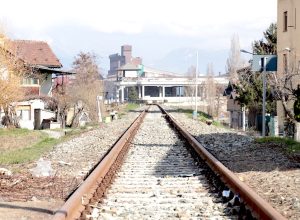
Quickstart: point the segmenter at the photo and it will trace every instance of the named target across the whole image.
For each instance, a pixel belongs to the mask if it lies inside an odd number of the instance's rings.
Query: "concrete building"
[[[134,87],[137,89],[139,100],[147,102],[167,102],[171,103],[186,102],[191,102],[194,98],[194,92],[192,91],[195,86],[195,78],[186,77],[180,74],[159,70],[143,66],[136,66],[127,64],[122,67],[118,69],[118,75],[117,80],[115,84],[117,88],[117,97],[120,102],[124,102],[124,100],[128,99],[128,91],[129,87]],[[197,81],[198,89],[198,97],[199,101],[203,100],[206,96],[205,91],[205,86],[207,81],[207,77],[199,76]],[[216,84],[224,86],[228,84],[227,76],[215,76],[214,80]]]
[[[110,61],[111,67],[110,73],[105,80],[106,94],[106,99],[122,103],[123,102],[129,100],[129,95],[132,90],[136,91],[138,101],[149,103],[167,103],[170,105],[193,106],[195,103],[195,78],[167,71],[159,70],[142,65],[140,58],[132,58],[131,53],[131,46],[122,46],[122,55],[115,54],[110,56],[111,62]],[[223,118],[228,118],[228,114],[226,110],[227,100],[222,94],[229,81],[227,75],[212,77],[217,88],[222,87],[220,94],[217,95],[215,101],[215,105],[220,111],[217,113]],[[207,86],[208,78],[203,76],[199,76],[197,81],[198,89],[198,97],[197,99],[199,110],[204,112],[208,112],[209,105],[207,101],[206,86]],[[121,63],[125,64],[117,68]],[[129,59],[131,62],[126,63]]]
[[[195,90],[196,82],[194,77],[188,77],[183,75],[151,68],[139,65],[137,66],[127,64],[118,69],[118,75],[117,79],[114,83],[117,91],[116,95],[119,102],[123,102],[130,99],[129,95],[130,91],[135,90],[137,94],[137,100],[147,103],[163,103],[169,105],[192,107],[195,105]],[[229,81],[227,75],[213,77],[214,85],[216,89],[216,93],[212,103],[208,101],[210,96],[207,92],[207,88],[209,81],[206,76],[199,76],[197,80],[198,91],[197,96],[198,110],[204,112],[209,113],[213,109],[213,116],[218,117],[218,119],[227,123],[228,123],[227,100],[222,94]]]
[[[298,71],[300,63],[300,0],[278,0],[277,23],[277,40],[278,62],[278,74],[286,73],[287,70],[294,70]]]
[[[299,75],[300,67],[300,0],[278,0],[277,3],[277,49],[278,53],[277,72],[278,75],[294,73]],[[277,106],[277,112],[279,125],[281,131],[283,128],[284,119],[285,117],[282,102],[278,101]],[[300,82],[300,77],[293,77],[292,84],[293,88],[297,88]],[[288,103],[291,109],[293,105],[293,102]]]

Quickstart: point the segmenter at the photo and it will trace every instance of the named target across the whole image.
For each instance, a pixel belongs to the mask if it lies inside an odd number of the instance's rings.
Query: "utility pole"
[[[101,104],[102,96],[97,96],[96,98],[98,113],[98,122],[100,122],[101,124],[102,120],[101,109]]]
[[[197,104],[198,106],[197,102],[198,86],[198,82],[197,84],[198,80],[198,50],[197,53],[197,59],[196,66],[195,81],[195,109],[193,113],[193,119],[197,119],[197,114],[198,116],[197,109]]]
[[[266,120],[265,116],[266,108],[266,71],[267,57],[263,57],[262,59],[261,57],[261,61],[263,68],[263,98],[262,115],[262,137],[265,137],[266,133],[265,133],[266,131],[265,126]]]
[[[246,131],[246,116],[245,111],[246,113],[246,108],[243,104],[242,109],[242,127],[243,131]]]

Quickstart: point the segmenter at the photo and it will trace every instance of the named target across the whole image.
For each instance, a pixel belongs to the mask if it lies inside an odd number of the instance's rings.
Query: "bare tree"
[[[208,114],[212,116],[215,114],[215,106],[216,90],[216,86],[214,80],[214,74],[213,65],[211,62],[207,67],[207,74],[206,87],[206,91],[208,107]]]
[[[66,85],[62,84],[53,88],[53,97],[55,100],[55,105],[54,107],[57,112],[58,121],[60,121],[62,129],[66,127],[66,123],[67,117],[68,112],[73,105],[72,99],[70,95],[66,91]]]
[[[291,65],[288,69],[287,67],[286,73],[281,73],[273,74],[272,77],[268,77],[268,82],[273,88],[274,95],[278,101],[279,99],[282,104],[283,108],[289,120],[290,120],[294,123],[296,122],[296,118],[292,103],[299,98],[300,93],[299,83],[300,79],[299,74],[299,67],[293,66]]]
[[[188,97],[193,97],[195,94],[195,86],[193,85],[189,85],[185,87],[184,88],[184,95]],[[191,81],[195,79],[196,73],[196,67],[192,65],[192,66],[189,67],[187,73],[186,72],[186,77],[190,79]]]
[[[226,68],[226,72],[229,74],[231,82],[236,83],[236,82],[238,78],[237,70],[243,67],[243,65],[244,61],[241,59],[240,50],[239,38],[237,34],[236,34],[232,36],[231,41],[231,46],[228,59],[227,58]]]
[[[224,89],[225,91],[226,86],[216,83],[215,82],[216,92],[216,102],[215,107],[216,105],[215,113],[218,118],[219,118],[220,114],[220,110],[221,110],[223,105],[221,103],[223,99],[224,101],[223,95]]]
[[[73,65],[73,69],[76,74],[76,78],[72,82],[71,86],[68,88],[68,92],[71,98],[71,99],[75,106],[75,113],[74,117],[78,117],[81,112],[86,111],[89,113],[89,116],[92,121],[97,121],[97,106],[96,102],[97,96],[103,96],[103,78],[100,72],[98,65],[97,56],[94,54],[89,52],[85,53],[81,51],[75,58]],[[77,120],[73,120],[74,123]]]

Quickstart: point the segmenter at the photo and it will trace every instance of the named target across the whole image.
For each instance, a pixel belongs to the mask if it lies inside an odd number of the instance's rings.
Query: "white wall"
[[[34,121],[32,120],[24,121],[26,120],[20,120],[19,123],[21,128],[25,128],[30,130],[34,130]]]
[[[137,77],[138,76],[138,72],[136,71],[125,71],[125,77]]]
[[[51,122],[50,125],[50,129],[57,129],[61,128],[61,126],[60,122]]]
[[[143,100],[148,101],[165,101],[173,103],[185,103],[183,102],[189,103],[193,103],[195,102],[195,98],[193,97],[156,97],[144,96]],[[198,103],[203,102],[202,98],[200,97],[198,97],[197,100]]]
[[[50,119],[55,117],[55,112],[54,112],[47,110],[42,109],[41,112],[41,121],[44,119]]]
[[[26,128],[30,130],[33,130],[34,128],[34,109],[44,109],[44,102],[38,99],[39,100],[33,100],[21,102],[16,103],[17,107],[18,105],[22,105],[24,106],[29,105],[30,107],[30,120],[26,120],[20,119],[19,123],[21,128]]]

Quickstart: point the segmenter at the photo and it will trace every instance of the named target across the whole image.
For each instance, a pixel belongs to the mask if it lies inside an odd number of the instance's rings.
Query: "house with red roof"
[[[48,44],[42,41],[26,40],[12,40],[0,38],[0,45],[7,53],[10,59],[25,67],[21,70],[26,72],[22,74],[21,85],[24,95],[24,99],[15,103],[15,109],[18,116],[20,126],[23,128],[34,129],[41,129],[44,125],[44,121],[47,121],[47,128],[59,127],[59,123],[52,123],[53,127],[48,122],[56,118],[56,114],[46,109],[45,97],[51,97],[53,88],[53,77],[58,76],[72,74],[72,73],[62,70],[62,65]],[[0,110],[0,119],[1,117],[1,108]]]

